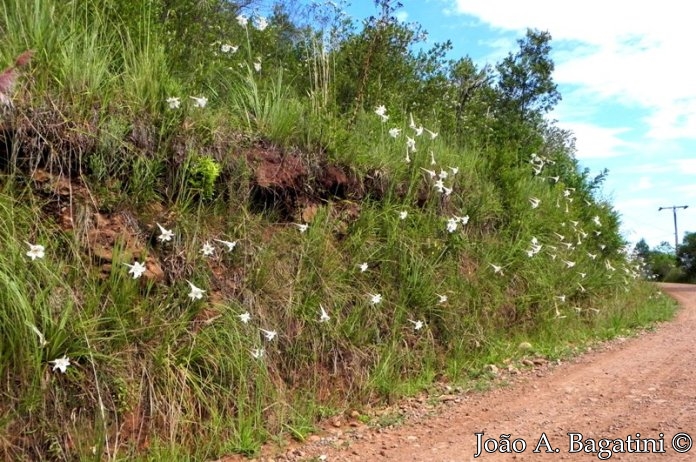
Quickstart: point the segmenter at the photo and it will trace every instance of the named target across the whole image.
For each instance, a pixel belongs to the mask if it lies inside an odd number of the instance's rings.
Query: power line
[[[675,244],[675,254],[677,253],[678,243],[677,219],[676,209],[680,208],[684,209],[688,208],[688,204],[683,206],[675,206],[659,207],[658,211],[660,211],[664,209],[672,209],[674,218],[674,224]]]

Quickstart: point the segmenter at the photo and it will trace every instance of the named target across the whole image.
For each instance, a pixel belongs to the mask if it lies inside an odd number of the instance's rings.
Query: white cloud
[[[648,176],[643,176],[638,179],[638,181],[631,189],[633,192],[647,190],[652,189],[655,187],[653,183],[651,178]]]
[[[458,13],[472,15],[497,29],[516,32],[520,37],[527,27],[550,31],[554,47],[558,49],[554,79],[560,84],[578,85],[600,98],[617,99],[626,105],[640,105],[654,111],[646,120],[650,127],[647,135],[656,139],[689,138],[696,139],[696,87],[693,83],[692,63],[687,57],[692,55],[692,47],[696,40],[696,28],[692,24],[692,6],[686,2],[674,0],[664,0],[660,2],[638,2],[626,0],[586,0],[582,2],[565,2],[554,0],[530,0],[523,2],[516,0],[455,0],[453,7]]]
[[[674,166],[676,171],[682,174],[696,174],[696,158],[691,159],[675,159],[670,162]]]
[[[404,22],[408,19],[409,15],[410,14],[406,11],[402,10],[402,11],[397,12],[395,16],[400,22]]]
[[[674,192],[675,192],[681,196],[681,198],[685,200],[696,199],[696,185],[692,184],[683,185],[677,186],[673,188]],[[696,204],[693,205],[696,206]]]
[[[563,122],[558,122],[558,126],[572,131],[576,138],[576,157],[580,160],[616,157],[626,154],[620,149],[630,147],[630,143],[623,140],[618,135],[629,130],[626,128],[608,128],[588,123],[580,122],[567,123]]]

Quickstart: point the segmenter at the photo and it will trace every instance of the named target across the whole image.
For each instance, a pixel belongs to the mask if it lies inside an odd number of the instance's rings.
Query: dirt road
[[[520,460],[525,461],[570,460],[575,461],[608,460],[648,461],[659,460],[696,460],[696,448],[680,454],[674,447],[689,445],[689,437],[696,437],[696,370],[694,363],[696,348],[696,286],[665,284],[662,289],[681,303],[682,307],[675,320],[637,337],[613,342],[605,348],[584,355],[570,362],[521,376],[513,386],[479,394],[466,394],[447,404],[446,409],[432,417],[416,418],[404,425],[384,431],[361,428],[353,431],[359,436],[351,436],[349,426],[313,438],[312,442],[295,449],[288,460],[319,460],[322,455],[329,461],[432,461],[439,462]],[[498,452],[489,453],[477,444],[477,433],[482,433],[481,442],[491,438],[501,442],[500,435],[507,434],[519,453],[500,453],[504,445],[498,444]],[[601,439],[613,440],[603,451]],[[496,446],[490,441],[487,448],[492,451]],[[538,444],[538,453],[533,452]]]

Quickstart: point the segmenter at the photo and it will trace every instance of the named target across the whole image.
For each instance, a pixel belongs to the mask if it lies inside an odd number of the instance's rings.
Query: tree
[[[650,249],[649,245],[646,243],[645,239],[641,239],[634,247],[633,252],[634,255],[645,260],[649,257]]]
[[[684,272],[687,278],[691,282],[696,282],[696,233],[692,232],[686,232],[682,241],[677,250],[677,260],[679,265]]]
[[[528,29],[525,38],[518,40],[519,49],[515,54],[511,53],[496,66],[498,81],[496,88],[497,96],[494,126],[498,145],[510,148],[525,156],[540,149],[544,145],[543,131],[545,122],[544,115],[553,109],[561,97],[552,78],[554,64],[550,56],[550,48],[551,35],[547,32]],[[523,160],[519,156],[513,161],[518,164]],[[501,159],[503,169],[507,162]]]
[[[649,278],[653,278],[658,281],[667,281],[674,282],[678,281],[683,277],[682,273],[677,266],[677,261],[671,246],[668,242],[664,241],[659,245],[653,249],[650,248],[643,238],[634,246],[633,254],[642,259],[645,265],[644,272]]]
[[[467,56],[450,64],[448,79],[449,83],[444,100],[451,102],[454,109],[454,117],[450,128],[458,142],[466,138],[470,130],[482,132],[486,130],[479,125],[486,123],[486,112],[490,107],[480,103],[485,90],[490,88],[490,83],[493,78],[490,66],[485,66],[479,70],[471,58]],[[444,116],[452,113],[451,109],[442,116],[444,124],[448,122]]]
[[[552,75],[554,68],[554,64],[550,57],[551,46],[550,48],[551,35],[547,32],[528,29],[525,38],[517,41],[521,49],[515,54],[510,53],[496,68],[499,74],[499,80],[498,87],[503,108],[516,114],[522,119],[535,113],[544,114],[552,110],[561,98],[560,94],[557,90],[557,85],[553,82]]]

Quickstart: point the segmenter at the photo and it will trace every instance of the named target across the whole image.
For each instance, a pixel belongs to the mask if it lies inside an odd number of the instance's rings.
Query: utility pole
[[[676,209],[680,208],[684,209],[688,208],[688,204],[683,206],[675,206],[659,207],[658,211],[660,211],[664,209],[671,209],[673,210],[674,222],[675,244],[675,255],[677,254],[678,242],[677,220]]]

